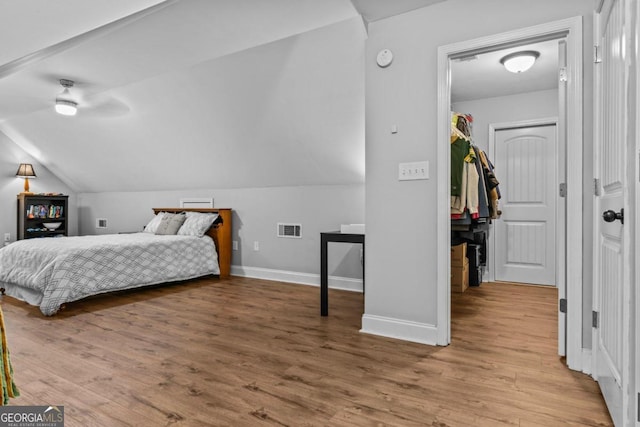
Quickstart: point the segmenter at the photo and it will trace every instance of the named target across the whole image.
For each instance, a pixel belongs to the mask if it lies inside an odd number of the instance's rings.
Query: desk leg
[[[327,261],[327,248],[328,244],[326,236],[321,235],[321,250],[320,283],[320,294],[321,316],[328,316],[328,279],[327,268],[328,270]]]

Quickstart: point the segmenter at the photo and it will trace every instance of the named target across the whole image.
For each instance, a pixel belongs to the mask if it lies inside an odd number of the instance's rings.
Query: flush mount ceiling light
[[[540,55],[540,53],[536,51],[522,51],[518,52],[515,52],[505,56],[499,62],[504,65],[507,70],[513,73],[520,73],[526,71],[533,66],[536,60]]]
[[[66,79],[60,79],[59,82],[64,88],[63,92],[56,98],[55,108],[56,112],[63,115],[72,116],[77,113],[77,103],[73,100],[69,91],[69,88],[74,86],[74,81]]]

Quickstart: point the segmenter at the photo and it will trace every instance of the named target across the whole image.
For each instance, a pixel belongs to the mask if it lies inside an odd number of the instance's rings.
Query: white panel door
[[[495,136],[495,157],[496,175],[499,179],[501,196],[500,207],[502,214],[498,220],[494,221],[495,243],[495,280],[556,286],[556,232],[557,164],[556,160],[557,146],[556,125],[548,125],[513,129],[497,130]]]
[[[628,338],[630,319],[629,311],[630,287],[629,261],[626,257],[629,242],[628,225],[623,224],[623,216],[628,191],[626,158],[627,124],[627,76],[625,55],[630,42],[625,30],[625,1],[621,0],[605,1],[597,20],[596,39],[601,49],[600,61],[595,68],[597,90],[594,162],[596,176],[600,178],[599,194],[595,202],[595,222],[596,246],[594,252],[594,311],[598,313],[598,324],[594,331],[594,376],[599,384],[613,420],[616,426],[628,426],[628,401],[624,395],[629,380],[629,347]]]

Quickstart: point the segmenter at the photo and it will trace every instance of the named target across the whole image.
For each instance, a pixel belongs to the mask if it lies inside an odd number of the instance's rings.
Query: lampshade
[[[21,163],[16,173],[16,177],[25,178],[35,178],[36,176],[32,165],[30,164],[25,163]]]
[[[29,178],[37,178],[32,165],[25,163],[21,163],[16,173],[16,177],[22,178],[25,180],[24,185],[24,194],[31,194],[29,190]]]
[[[507,70],[513,73],[518,73],[526,71],[532,67],[536,60],[540,55],[540,53],[536,51],[522,51],[512,53],[503,57],[500,61],[504,66]]]

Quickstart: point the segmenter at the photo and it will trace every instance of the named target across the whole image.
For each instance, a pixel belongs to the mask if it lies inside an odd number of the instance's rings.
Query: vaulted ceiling
[[[0,131],[77,192],[165,190],[191,188],[219,188],[357,183],[364,182],[364,45],[366,38],[366,23],[443,0],[267,0],[58,0],[54,2],[0,0],[0,39],[13,41],[0,51]],[[62,78],[76,81],[70,92],[79,105],[78,115],[70,118],[56,114],[53,108],[55,97],[63,90],[58,81]]]

